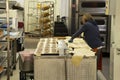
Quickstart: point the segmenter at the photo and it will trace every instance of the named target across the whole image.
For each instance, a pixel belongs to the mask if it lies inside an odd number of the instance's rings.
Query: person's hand
[[[73,39],[71,39],[69,40],[67,41],[71,43],[73,42]]]

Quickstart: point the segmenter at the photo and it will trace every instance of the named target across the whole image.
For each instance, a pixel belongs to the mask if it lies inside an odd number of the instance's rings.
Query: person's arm
[[[78,31],[74,33],[69,41],[69,42],[73,42],[73,39],[80,35],[81,33],[85,31],[85,25],[83,26],[82,27],[78,29]]]

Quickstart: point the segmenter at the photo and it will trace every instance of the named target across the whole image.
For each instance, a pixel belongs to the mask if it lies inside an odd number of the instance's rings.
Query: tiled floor
[[[105,79],[110,80],[109,77],[109,73],[110,67],[109,69],[110,65],[110,58],[108,57],[103,57],[103,62],[102,60],[103,64],[103,67],[102,65],[103,71],[102,69],[103,75],[107,78]]]
[[[25,38],[25,43],[24,41],[25,47],[25,49],[35,49],[39,40],[40,39],[30,38]],[[109,80],[109,57],[103,57],[103,61],[102,70],[103,75],[105,76],[107,80]],[[19,80],[19,71],[20,73],[19,68],[19,63],[17,63],[16,71],[15,69],[13,72],[13,76],[10,77],[10,80]],[[5,76],[3,76],[0,80],[7,80],[7,77]]]
[[[16,70],[13,71],[13,76],[10,76],[10,80],[19,80],[19,66],[17,62]],[[7,76],[5,74],[0,80],[7,80]]]

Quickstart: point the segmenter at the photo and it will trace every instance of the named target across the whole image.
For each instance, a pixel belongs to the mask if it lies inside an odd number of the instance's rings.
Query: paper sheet
[[[83,56],[72,56],[72,60],[71,58],[72,63],[76,66],[79,66],[83,58]]]

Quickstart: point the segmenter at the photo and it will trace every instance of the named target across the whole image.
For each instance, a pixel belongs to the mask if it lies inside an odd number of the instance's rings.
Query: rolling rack
[[[7,27],[7,35],[4,35],[7,36],[7,41],[5,40],[1,40],[1,45],[3,45],[1,48],[1,51],[5,49],[7,46],[7,57],[6,58],[2,57],[4,58],[1,64],[1,67],[5,60],[6,61],[7,59],[7,80],[10,80],[10,76],[11,72],[10,67],[10,54],[11,56],[10,51],[10,34],[9,21],[9,0],[0,0],[0,4],[6,4],[0,8],[0,14],[5,13],[6,13],[6,15],[7,21],[6,19]],[[5,36],[3,36],[3,37],[4,37]],[[1,38],[2,38],[2,37],[1,36]],[[5,44],[3,44],[3,43],[4,43]]]
[[[29,33],[34,36],[43,37],[49,37],[53,36],[54,32],[54,28],[53,30],[54,24],[54,2],[52,1],[43,1],[41,2],[37,0],[32,0],[28,2],[28,17],[27,26],[29,30]]]
[[[6,12],[7,16],[6,14],[7,20],[7,80],[10,80],[10,33],[9,20],[9,0],[6,0]]]
[[[37,9],[38,15],[38,21],[40,32],[41,37],[48,37],[53,36],[54,30],[53,28],[54,24],[54,2],[52,1],[44,1],[42,2],[38,2],[37,7],[39,8]]]
[[[37,0],[32,0],[28,1],[28,16],[27,14],[28,18],[27,25],[30,35],[37,36],[39,36],[40,32],[37,30],[39,29],[38,25],[38,21],[37,8],[37,2],[38,4]]]

